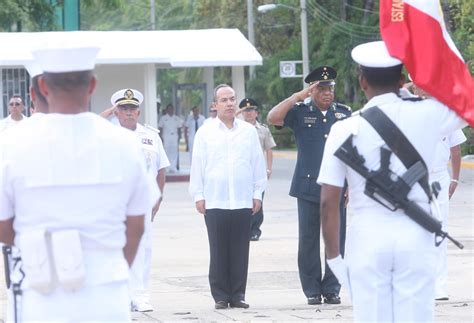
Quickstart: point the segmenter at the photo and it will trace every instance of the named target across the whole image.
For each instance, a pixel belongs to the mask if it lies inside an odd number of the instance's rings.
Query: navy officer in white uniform
[[[93,113],[88,112],[90,99],[98,82],[93,74],[94,64],[99,48],[73,45],[69,47],[37,49],[32,53],[44,73],[38,80],[40,90],[48,103],[49,113],[19,125],[0,138],[0,237],[3,243],[18,245],[22,258],[22,273],[14,281],[22,292],[13,297],[17,306],[16,317],[23,321],[95,321],[130,321],[128,282],[129,268],[133,261],[144,229],[144,216],[153,202],[153,187],[149,185],[142,150],[131,132],[115,126]]]
[[[131,277],[130,281],[131,293],[131,307],[132,311],[146,312],[154,310],[150,302],[149,287],[149,283],[151,267],[152,245],[152,222],[161,204],[165,182],[166,168],[170,165],[161,141],[158,130],[150,126],[144,126],[137,122],[140,115],[140,105],[143,101],[143,96],[141,92],[135,89],[126,88],[116,91],[111,97],[111,102],[114,107],[114,113],[122,127],[126,128],[134,132],[143,150],[148,176],[151,184],[158,185],[161,194],[155,205],[147,212],[145,220],[145,232],[143,236],[135,259],[131,271]]]
[[[327,141],[318,182],[322,184],[321,205],[323,233],[329,265],[338,278],[351,291],[355,322],[433,322],[435,282],[436,252],[434,235],[416,223],[401,210],[392,212],[365,194],[366,180],[334,155],[335,151],[353,134],[353,144],[365,160],[364,164],[370,171],[380,168],[380,147],[386,147],[386,143],[366,120],[357,115],[334,125]],[[362,109],[362,114],[376,106],[401,130],[421,156],[429,170],[435,158],[437,144],[442,137],[465,125],[462,119],[438,101],[431,99],[414,101],[404,100],[397,95],[404,82],[401,61],[390,56],[384,43],[380,41],[360,45],[353,49],[352,57],[360,66],[359,83],[369,101]],[[345,259],[341,258],[339,251],[339,198],[346,178],[349,186],[349,207],[353,210],[354,216],[348,230]],[[408,199],[415,202],[426,211],[430,212],[429,199],[417,182],[408,194]],[[390,170],[399,176],[407,170],[398,157],[392,154],[390,160]]]
[[[170,165],[168,171],[170,173],[174,173],[178,171],[179,167],[179,144],[181,129],[183,126],[183,121],[180,117],[175,114],[175,109],[172,104],[168,104],[166,108],[166,113],[159,118],[158,127],[160,131],[160,135],[162,139],[166,153],[170,161]]]

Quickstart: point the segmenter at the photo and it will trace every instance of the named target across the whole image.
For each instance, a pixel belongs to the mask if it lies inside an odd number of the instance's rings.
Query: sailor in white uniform
[[[430,182],[438,182],[442,188],[437,199],[439,204],[443,229],[447,231],[449,211],[449,200],[457,187],[459,179],[461,159],[461,149],[460,144],[466,141],[466,137],[460,128],[452,133],[442,138],[437,144],[436,153],[432,168],[430,172]],[[448,271],[447,254],[447,241],[443,241],[438,250],[438,259],[436,269],[436,277],[435,300],[449,300],[449,296],[447,286]],[[450,159],[452,171],[450,177],[448,166]]]
[[[23,114],[25,108],[25,104],[23,98],[18,95],[13,95],[10,99],[8,104],[8,108],[9,114],[5,119],[0,120],[0,133],[8,129],[17,125],[28,118]]]
[[[162,138],[165,150],[170,162],[169,171],[171,173],[177,172],[179,165],[178,157],[179,149],[179,141],[181,128],[183,127],[183,121],[181,118],[174,114],[174,108],[170,103],[166,109],[166,113],[160,119],[158,123],[158,127],[160,131],[161,138]]]
[[[199,128],[203,125],[205,121],[205,117],[201,114],[198,106],[194,106],[191,110],[192,114],[188,115],[184,125],[185,129],[185,138],[187,146],[188,151],[190,156],[190,160],[192,160],[192,154],[195,135]]]
[[[48,104],[49,113],[20,124],[0,138],[0,238],[4,243],[17,245],[21,251],[23,275],[11,278],[21,292],[14,297],[16,307],[15,318],[21,321],[118,321],[123,322],[130,321],[128,282],[129,267],[133,262],[144,227],[144,216],[156,195],[148,181],[142,150],[133,134],[126,130],[112,125],[95,114],[88,112],[89,103],[97,81],[93,74],[94,64],[99,48],[68,46],[59,48],[38,49],[32,52],[44,73],[39,79],[39,87]]]
[[[381,147],[386,147],[386,143],[365,119],[357,115],[333,125],[327,141],[318,182],[322,184],[321,203],[323,232],[329,265],[345,288],[349,288],[352,298],[355,322],[431,322],[434,317],[434,301],[435,271],[437,251],[434,242],[434,235],[416,223],[401,210],[392,212],[365,194],[366,180],[333,154],[352,135],[352,144],[363,158],[364,166],[373,171],[380,167]],[[418,152],[429,170],[435,157],[437,141],[465,124],[462,119],[444,105],[433,99],[414,101],[403,100],[397,94],[404,81],[401,62],[390,56],[383,42],[373,42],[357,46],[352,52],[352,57],[360,66],[359,82],[369,101],[362,109],[362,114],[377,106],[400,129]],[[353,211],[354,216],[348,230],[345,260],[339,255],[339,205],[340,193],[346,179],[349,186],[349,206]],[[408,194],[408,198],[429,213],[430,207],[427,196],[419,184],[415,183]],[[390,170],[399,176],[407,170],[398,157],[392,154],[390,160]]]
[[[127,88],[118,91],[113,94],[111,98],[111,102],[115,109],[114,113],[122,127],[126,128],[134,132],[143,150],[149,181],[156,186],[157,184],[162,194],[165,183],[166,167],[170,166],[160,138],[158,130],[149,126],[144,126],[137,122],[140,114],[140,105],[143,101],[143,97],[142,93],[134,89]],[[130,286],[131,288],[131,307],[132,311],[146,312],[154,310],[150,302],[149,287],[149,282],[151,266],[152,244],[152,222],[159,208],[162,199],[161,195],[158,202],[151,208],[147,211],[145,221],[145,232],[140,243],[137,255],[131,268]]]
[[[441,189],[437,197],[440,210],[440,220],[443,226],[443,230],[447,231],[449,211],[449,202],[457,187],[459,179],[461,164],[461,149],[460,145],[467,140],[462,130],[459,129],[439,140],[436,148],[436,152],[432,167],[429,175],[430,183],[439,182]],[[436,268],[436,276],[435,299],[441,301],[449,300],[447,288],[448,267],[447,258],[447,241],[443,241],[438,248],[438,256]],[[430,94],[424,91],[411,82],[411,87],[414,94],[424,98],[430,97]],[[448,165],[450,161],[451,167],[451,175],[449,174]]]

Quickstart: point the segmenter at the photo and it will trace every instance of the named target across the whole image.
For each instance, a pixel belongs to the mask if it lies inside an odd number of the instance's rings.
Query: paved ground
[[[346,322],[352,320],[352,309],[346,293],[342,290],[342,304],[338,306],[330,305],[308,306],[300,287],[297,268],[297,228],[296,201],[287,195],[295,160],[293,152],[277,152],[274,164],[274,172],[265,196],[264,206],[265,214],[261,241],[251,243],[249,273],[246,299],[251,306],[248,310],[232,309],[214,311],[214,303],[210,294],[207,275],[209,259],[207,235],[203,217],[197,213],[187,191],[188,182],[168,183],[165,192],[165,199],[154,226],[154,253],[152,275],[152,303],[155,308],[154,312],[133,314],[134,321],[176,321],[180,320],[193,321],[291,321],[310,320]],[[436,322],[472,322],[474,317],[473,274],[474,267],[473,258],[474,170],[466,163],[462,168],[461,182],[451,204],[450,233],[464,243],[466,248],[462,251],[449,244],[449,263],[450,269],[449,284],[450,300],[436,303]],[[5,294],[0,294],[0,318],[4,316]],[[188,162],[186,154],[181,155],[184,171]]]

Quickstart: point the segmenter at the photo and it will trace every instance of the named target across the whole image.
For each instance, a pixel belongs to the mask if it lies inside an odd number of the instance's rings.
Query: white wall
[[[129,64],[125,65],[100,65],[96,66],[95,71],[98,81],[97,87],[91,101],[91,111],[98,113],[111,106],[110,98],[112,94],[121,89],[128,88],[133,88],[138,90],[144,94],[144,100],[141,106],[141,111],[140,122],[149,124],[156,127],[156,82],[154,68],[154,64]]]
[[[245,82],[244,67],[242,66],[232,66],[232,86],[235,91],[237,99],[237,105],[246,97],[245,88]]]

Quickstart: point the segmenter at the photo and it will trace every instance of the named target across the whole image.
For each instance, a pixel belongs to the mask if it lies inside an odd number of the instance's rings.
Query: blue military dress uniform
[[[326,140],[332,125],[339,120],[345,119],[351,115],[350,107],[337,103],[332,103],[325,115],[311,102],[305,103],[299,101],[287,114],[284,121],[284,126],[291,128],[294,133],[298,150],[296,166],[290,190],[290,196],[297,197],[298,205],[299,239],[298,256],[298,263],[300,279],[304,293],[309,298],[318,298],[322,295],[334,294],[338,296],[340,285],[326,263],[324,277],[322,277],[320,253],[320,197],[321,187],[317,182]],[[345,208],[341,206],[341,249],[344,249],[345,233]]]

